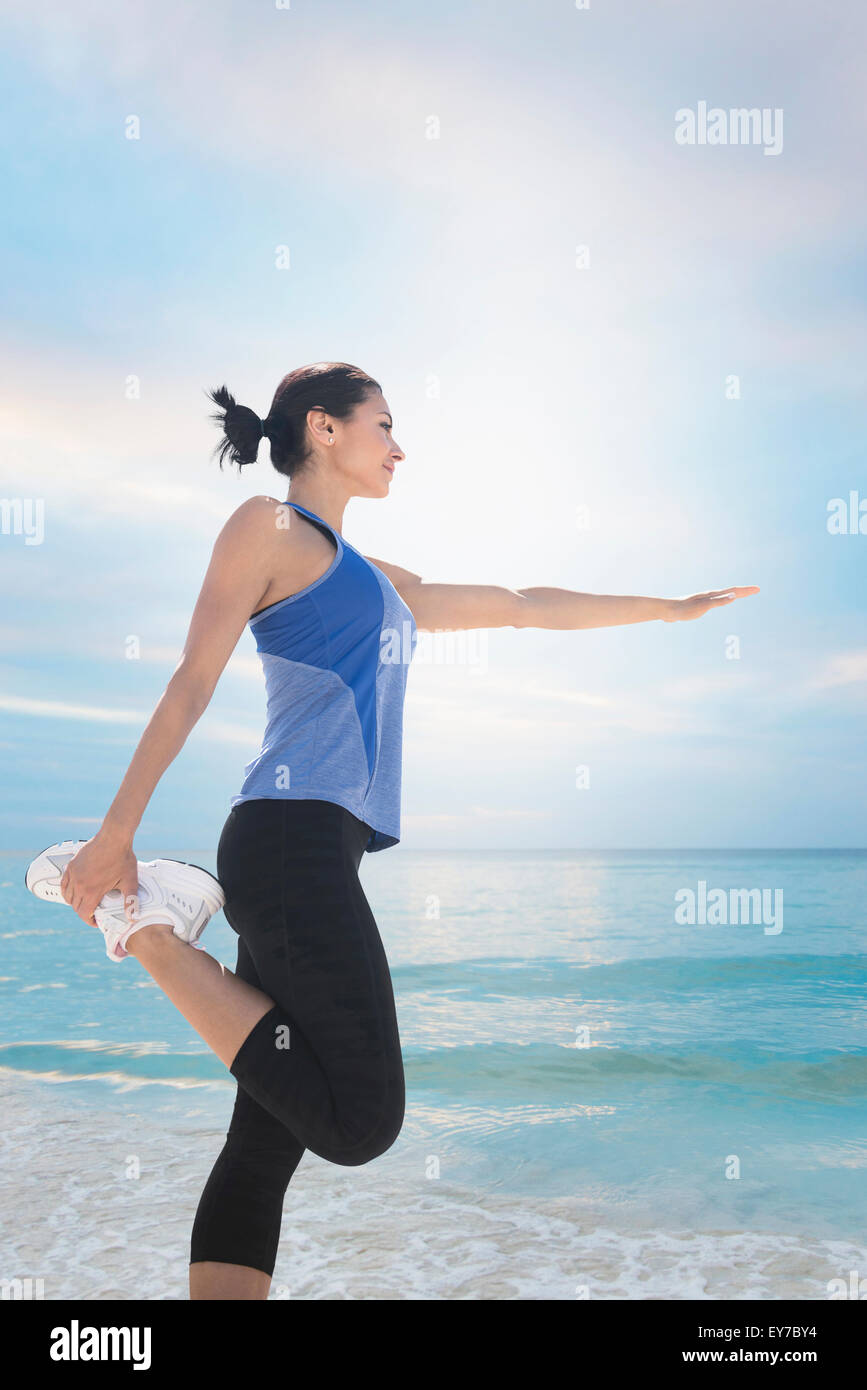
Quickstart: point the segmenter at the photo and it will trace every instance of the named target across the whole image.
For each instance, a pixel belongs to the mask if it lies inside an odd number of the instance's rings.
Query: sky
[[[356,548],[437,581],[673,597],[734,584],[761,586],[761,593],[694,622],[580,631],[505,629],[419,641],[406,693],[402,849],[506,848],[849,847],[865,845],[867,644],[865,410],[865,10],[845,4],[589,0],[347,4],[86,0],[50,12],[0,0],[3,159],[0,536],[0,849],[27,849],[95,833],[176,662],[218,529],[245,498],[286,488],[265,457],[242,477],[217,467],[206,390],[221,383],[262,415],[287,371],[323,359],[354,362],[382,383],[404,454],[386,500],[352,500],[343,533]],[[245,632],[205,714],[149,802],[137,841],[141,853],[213,845],[264,728],[264,687],[251,632]],[[737,108],[763,111],[770,138],[680,141],[684,113],[716,112],[715,133],[735,133]],[[853,496],[854,529],[832,534],[828,506]]]

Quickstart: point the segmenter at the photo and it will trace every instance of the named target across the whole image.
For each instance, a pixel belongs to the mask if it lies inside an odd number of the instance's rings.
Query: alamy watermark
[[[25,1277],[27,1278],[0,1278],[0,1300],[43,1300],[45,1296],[44,1287],[44,1278]]]
[[[132,1361],[134,1370],[148,1370],[151,1364],[151,1328],[135,1326],[81,1326],[77,1319],[73,1319],[68,1327],[61,1325],[52,1329],[49,1356],[54,1361]]]
[[[413,632],[411,622],[405,619],[399,628],[383,627],[380,640],[380,660],[385,664],[408,664],[414,658],[416,663],[451,666],[467,666],[484,672],[488,671],[488,631],[484,629],[466,629]]]
[[[44,538],[44,498],[0,498],[0,532],[4,535],[24,535],[24,545],[42,545]]]
[[[708,889],[707,881],[700,880],[696,891],[691,888],[680,888],[675,894],[675,922],[680,925],[736,925],[741,924],[762,925],[765,935],[778,934],[783,930],[783,890],[779,888],[725,889]]]
[[[827,503],[826,529],[830,535],[867,535],[867,498],[862,499],[857,490],[849,490],[848,499],[832,498]]]
[[[727,110],[716,107],[708,108],[707,101],[698,101],[697,109],[681,108],[675,112],[675,141],[682,145],[763,145],[765,155],[778,155],[783,149],[783,108],[734,108]]]
[[[843,1277],[833,1278],[826,1284],[830,1300],[852,1299],[858,1301],[867,1300],[867,1278],[859,1276],[858,1270],[849,1270],[848,1283]]]

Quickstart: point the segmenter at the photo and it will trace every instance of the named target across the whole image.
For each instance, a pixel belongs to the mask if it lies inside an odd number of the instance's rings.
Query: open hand
[[[116,888],[122,891],[128,915],[137,902],[138,892],[137,861],[130,842],[103,837],[99,831],[71,859],[60,880],[60,887],[63,898],[86,924],[97,927],[92,913],[106,893]]]
[[[754,594],[759,592],[759,586],[746,586],[710,591],[676,599],[667,600],[662,616],[663,620],[668,622],[685,621],[701,617],[711,609],[729,604],[737,599]]]

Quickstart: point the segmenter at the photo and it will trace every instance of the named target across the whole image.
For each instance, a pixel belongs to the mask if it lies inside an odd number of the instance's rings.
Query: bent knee
[[[398,1112],[390,1111],[381,1117],[375,1127],[360,1139],[356,1136],[345,1132],[324,1156],[340,1166],[360,1166],[383,1154],[391,1148],[400,1133],[404,1117],[404,1110],[402,1104]]]

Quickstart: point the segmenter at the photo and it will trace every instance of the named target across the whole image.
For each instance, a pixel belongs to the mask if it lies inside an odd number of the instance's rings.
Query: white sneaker
[[[159,859],[138,864],[139,890],[139,909],[132,924],[126,916],[121,890],[111,890],[94,911],[94,920],[106,939],[106,954],[113,960],[120,960],[129,954],[125,948],[128,937],[143,926],[164,923],[172,924],[174,935],[194,946],[212,916],[224,906],[225,894],[217,879],[202,868],[181,861]]]
[[[25,877],[25,886],[40,899],[66,905],[60,889],[60,881],[69,862],[87,841],[83,840],[74,841],[70,840],[48,847],[29,865]]]
[[[172,925],[174,934],[194,946],[211,917],[224,906],[225,895],[217,879],[202,868],[181,861],[158,859],[138,864],[138,891],[139,909],[132,923],[126,916],[122,891],[115,889],[106,894],[94,911],[94,920],[103,934],[109,959],[119,961],[129,954],[124,947],[130,935],[145,925],[164,923]],[[69,861],[85,841],[69,841],[47,848],[29,866],[25,878],[27,888],[43,900],[65,903],[59,888],[60,880]]]

